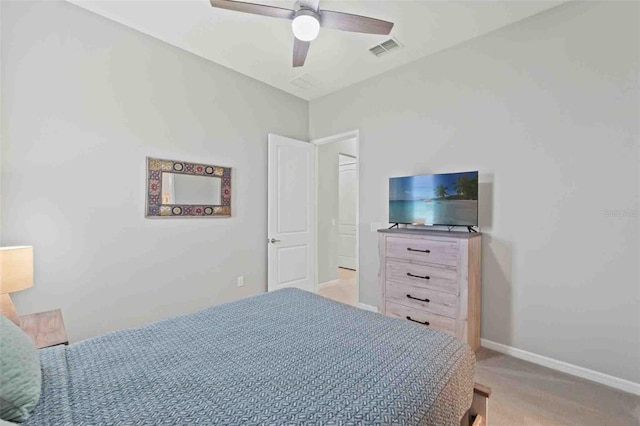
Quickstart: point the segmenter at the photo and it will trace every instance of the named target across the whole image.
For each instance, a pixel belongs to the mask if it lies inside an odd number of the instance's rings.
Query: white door
[[[309,143],[276,135],[269,134],[268,145],[268,290],[271,291],[287,287],[295,287],[314,292],[315,285],[315,146]]]
[[[338,266],[343,268],[356,269],[356,234],[357,230],[356,221],[356,210],[357,188],[356,166],[355,159],[351,157],[340,155],[339,168],[339,205]]]

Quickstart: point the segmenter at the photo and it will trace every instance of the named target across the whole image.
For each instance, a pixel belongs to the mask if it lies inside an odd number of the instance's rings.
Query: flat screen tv
[[[389,178],[389,223],[421,225],[470,226],[478,226],[478,171],[456,173],[436,174]]]

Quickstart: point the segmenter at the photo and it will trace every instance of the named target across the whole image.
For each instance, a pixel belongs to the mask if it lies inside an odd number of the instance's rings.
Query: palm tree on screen
[[[446,197],[447,189],[447,187],[441,184],[436,187],[435,192],[437,198],[442,198]]]
[[[455,184],[455,189],[458,195],[463,196],[468,192],[469,186],[470,183],[468,178],[466,176],[462,176],[460,177],[459,177]]]

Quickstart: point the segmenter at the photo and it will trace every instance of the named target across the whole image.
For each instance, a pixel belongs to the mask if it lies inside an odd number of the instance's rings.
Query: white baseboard
[[[358,303],[357,306],[358,308],[369,311],[378,313],[378,308],[374,306],[362,303]]]
[[[322,288],[328,286],[336,284],[337,284],[341,281],[338,279],[335,280],[327,281],[326,282],[318,283],[316,287],[318,288]]]
[[[637,395],[640,395],[640,383],[636,383],[631,381],[606,374],[540,355],[523,350],[485,339],[481,339],[481,346],[505,354],[539,365],[609,386],[613,388]]]

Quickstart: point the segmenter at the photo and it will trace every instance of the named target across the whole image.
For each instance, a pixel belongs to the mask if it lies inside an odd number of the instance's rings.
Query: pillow
[[[17,422],[25,421],[35,407],[40,397],[42,379],[38,352],[31,338],[9,319],[0,314],[0,419]]]

